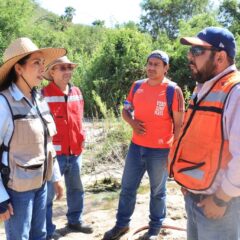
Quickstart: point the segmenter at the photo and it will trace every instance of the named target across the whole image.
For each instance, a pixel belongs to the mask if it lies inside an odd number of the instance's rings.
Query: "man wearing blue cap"
[[[149,231],[140,239],[151,240],[156,240],[166,214],[166,194],[167,166],[167,158],[169,150],[174,138],[178,135],[182,123],[184,108],[184,102],[181,90],[178,86],[166,78],[166,76],[169,66],[169,56],[164,52],[159,50],[155,50],[148,56],[146,69],[148,78],[134,82],[125,102],[122,114],[125,121],[130,125],[133,130],[133,135],[126,159],[124,171],[122,178],[122,186],[118,208],[116,225],[110,230],[106,232],[103,238],[105,240],[114,240],[118,238],[129,230],[130,219],[135,207],[137,189],[146,170],[149,177],[151,191],[150,200],[150,214]]]
[[[169,168],[170,176],[174,178],[182,187],[182,192],[184,193],[186,210],[188,218],[187,225],[187,239],[192,240],[240,240],[240,176],[239,172],[240,166],[240,126],[239,122],[240,116],[240,75],[236,68],[234,61],[236,53],[236,46],[235,39],[232,33],[225,28],[215,27],[207,27],[200,32],[196,37],[185,37],[180,40],[183,45],[190,45],[188,56],[189,64],[193,79],[197,82],[197,85],[191,99],[184,123],[178,139],[174,144],[169,155]]]

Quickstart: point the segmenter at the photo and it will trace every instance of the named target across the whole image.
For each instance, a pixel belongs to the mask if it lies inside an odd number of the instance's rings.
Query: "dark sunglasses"
[[[72,71],[74,68],[75,67],[71,65],[67,66],[66,66],[61,65],[56,67],[53,69],[58,69],[63,72],[64,71]]]
[[[205,51],[221,51],[218,49],[213,47],[207,48],[205,48],[201,46],[192,46],[189,50],[189,51],[194,57],[199,56],[203,54],[204,54]]]

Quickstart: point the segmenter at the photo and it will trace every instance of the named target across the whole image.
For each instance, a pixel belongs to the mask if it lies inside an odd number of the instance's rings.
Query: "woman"
[[[53,60],[66,54],[66,50],[62,48],[47,48],[39,49],[29,38],[19,38],[10,44],[4,53],[3,60],[3,64],[0,68],[0,88],[2,91],[0,94],[0,109],[1,113],[0,124],[1,165],[0,188],[0,220],[5,221],[5,227],[7,240],[42,240],[46,239],[46,198],[47,194],[46,189],[46,181],[50,179],[52,174],[52,161],[55,154],[51,142],[51,138],[56,132],[55,125],[49,111],[47,103],[38,95],[35,88],[42,82],[44,69],[44,65],[53,61]]]

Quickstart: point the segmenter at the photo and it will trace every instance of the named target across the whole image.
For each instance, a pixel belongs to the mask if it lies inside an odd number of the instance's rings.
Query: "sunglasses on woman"
[[[220,51],[219,49],[212,47],[209,48],[200,46],[193,46],[189,49],[189,53],[191,53],[194,57],[199,56],[203,54],[204,54],[205,51]]]

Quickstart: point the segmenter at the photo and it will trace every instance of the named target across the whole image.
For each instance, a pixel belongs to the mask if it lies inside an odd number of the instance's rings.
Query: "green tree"
[[[68,22],[72,22],[73,16],[75,15],[76,11],[76,9],[72,8],[74,7],[69,6],[65,8],[64,15],[61,16],[62,18]]]
[[[93,22],[92,23],[93,26],[104,27],[105,25],[105,21],[103,20],[96,20]]]
[[[218,19],[221,24],[225,27],[226,27],[235,34],[240,34],[239,23],[240,25],[240,2],[237,0],[224,0],[220,6],[219,9]]]
[[[146,57],[149,53],[151,49],[151,40],[150,36],[141,33],[135,30],[121,28],[109,31],[106,39],[95,54],[88,68],[82,84],[85,95],[86,103],[86,107],[89,111],[88,114],[94,113],[95,109],[92,95],[92,90],[96,93],[106,105],[108,109],[113,109],[114,113],[118,113],[119,105],[121,105],[127,94],[133,81],[144,77],[145,73],[144,68],[146,61]]]
[[[148,32],[155,38],[161,33],[166,33],[169,38],[173,39],[177,37],[179,33],[179,21],[182,20],[187,21],[197,14],[203,13],[207,11],[207,7],[209,3],[209,0],[143,0],[141,5],[143,12],[141,18],[140,25],[143,30]]]
[[[175,40],[169,41],[165,41],[161,37],[158,43],[166,49],[170,56],[170,68],[169,75],[172,80],[177,82],[182,88],[187,87],[192,90],[196,83],[192,80],[188,65],[187,54],[189,47],[180,44],[180,37],[191,36],[196,36],[196,34],[204,28],[210,26],[219,26],[219,25],[213,12],[211,15],[204,13],[206,14],[201,14],[193,17],[192,19],[187,22],[183,21],[180,21],[179,26],[179,37]]]
[[[61,31],[63,32],[68,29],[68,27],[72,25],[72,20],[76,10],[72,7],[66,7],[63,15],[59,16],[50,12],[50,13],[48,12],[44,15],[38,18],[36,22],[38,24],[43,21],[46,21],[53,30],[57,31]]]
[[[31,17],[32,12],[35,6],[35,4],[30,0],[0,0],[0,53],[2,57],[3,52],[5,49],[13,39],[17,38],[22,36],[26,29],[30,28],[30,24],[29,20]]]

